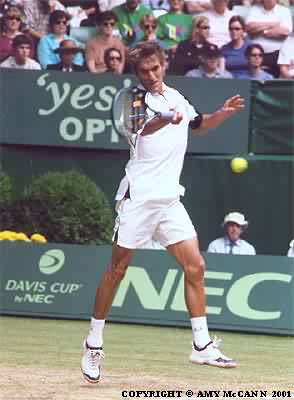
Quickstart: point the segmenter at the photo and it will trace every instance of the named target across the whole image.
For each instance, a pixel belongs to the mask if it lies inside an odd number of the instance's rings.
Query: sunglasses
[[[20,17],[12,16],[7,16],[8,21],[9,20],[12,20],[21,21],[21,18]]]
[[[263,54],[261,53],[251,53],[250,56],[253,57],[263,57]]]
[[[210,26],[200,26],[197,28],[201,29],[206,30],[210,29]]]
[[[67,20],[58,20],[60,21],[56,21],[55,24],[55,25],[59,25],[64,24],[62,25],[67,25]]]
[[[144,24],[144,29],[151,29],[149,28],[155,29],[156,27],[156,25],[150,24],[146,24],[145,26]]]
[[[106,21],[102,24],[105,26],[114,26],[115,24],[115,22]]]
[[[239,31],[243,29],[239,27],[238,27],[229,27],[229,30],[232,31]]]
[[[117,56],[111,56],[110,55],[109,60],[112,61],[116,60],[121,61],[121,57]]]

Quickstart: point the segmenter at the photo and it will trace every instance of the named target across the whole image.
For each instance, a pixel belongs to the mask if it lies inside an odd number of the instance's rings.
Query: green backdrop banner
[[[274,80],[276,81],[254,82],[252,88],[251,123],[251,143],[250,148],[253,153],[266,154],[294,154],[294,82],[283,80]]]
[[[225,214],[231,211],[238,211],[244,213],[249,222],[249,227],[244,234],[244,238],[254,245],[258,254],[285,255],[294,236],[294,158],[282,156],[273,158],[258,156],[248,156],[249,166],[247,171],[242,174],[233,174],[230,167],[230,157],[203,157],[190,154],[186,157],[181,182],[186,188],[186,193],[182,200],[190,215],[199,235],[201,249],[206,250],[209,242],[222,234],[221,224]],[[33,178],[51,171],[65,172],[72,169],[86,175],[96,183],[105,193],[110,203],[114,208],[114,196],[120,180],[124,174],[124,168],[128,158],[128,151],[105,151],[78,149],[72,150],[64,147],[56,148],[52,151],[46,147],[39,147],[13,146],[3,147],[2,156],[2,169],[10,175],[17,190],[17,197],[27,187],[31,184]]]
[[[109,259],[111,251],[110,246],[79,246],[51,244],[47,245],[39,245],[2,242],[0,246],[0,270],[1,282],[0,313],[5,314],[83,319],[90,318],[97,283]],[[214,329],[234,330],[294,335],[294,277],[293,260],[286,257],[211,255],[204,253],[207,265],[205,276],[208,320],[210,327]],[[184,302],[183,274],[172,257],[164,251],[156,250],[137,251],[116,293],[110,315],[110,320],[124,322],[178,326],[189,326],[189,319]]]
[[[118,136],[113,127],[110,113],[113,97],[120,88],[129,86],[135,82],[133,75],[125,75],[121,77],[105,74],[100,75],[85,73],[66,74],[58,72],[0,70],[0,79],[1,96],[0,103],[0,143],[93,148],[115,149],[128,148],[123,140]],[[211,112],[223,105],[224,99],[238,93],[244,97],[247,105],[244,111],[239,113],[219,127],[216,132],[212,131],[205,137],[195,137],[189,141],[188,151],[200,153],[221,153],[225,154],[236,153],[248,153],[248,133],[250,101],[250,81],[233,81],[228,85],[227,80],[207,80],[178,77],[168,77],[166,82],[178,89],[202,112]]]

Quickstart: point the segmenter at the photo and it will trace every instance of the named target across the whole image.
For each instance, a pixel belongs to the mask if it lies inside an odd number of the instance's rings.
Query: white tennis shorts
[[[138,201],[127,198],[117,203],[117,217],[115,221],[113,240],[120,246],[130,249],[145,248],[155,248],[151,243],[158,242],[164,247],[185,240],[197,237],[197,234],[190,218],[182,203],[177,199]]]

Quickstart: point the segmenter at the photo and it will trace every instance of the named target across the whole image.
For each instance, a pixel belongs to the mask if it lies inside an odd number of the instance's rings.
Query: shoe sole
[[[234,368],[238,365],[235,363],[220,363],[212,361],[205,361],[207,362],[200,360],[202,361],[192,360],[190,359],[189,361],[192,363],[200,365],[205,365],[212,366],[220,368]]]
[[[100,375],[98,379],[93,379],[91,378],[87,375],[81,370],[83,376],[86,381],[92,384],[96,384],[100,382],[101,378],[101,377]]]

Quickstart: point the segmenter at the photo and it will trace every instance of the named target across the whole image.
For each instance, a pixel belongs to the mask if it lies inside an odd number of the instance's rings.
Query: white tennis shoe
[[[81,369],[84,377],[88,382],[93,383],[99,383],[101,376],[101,359],[105,357],[102,348],[93,348],[89,347],[85,339],[83,343],[83,354],[81,362]]]
[[[197,347],[193,342],[192,345],[192,351],[190,357],[190,362],[194,363],[219,367],[224,368],[233,368],[237,365],[235,361],[223,355],[218,348],[221,341],[221,339],[214,338],[213,340],[208,343],[205,347],[201,349]]]

